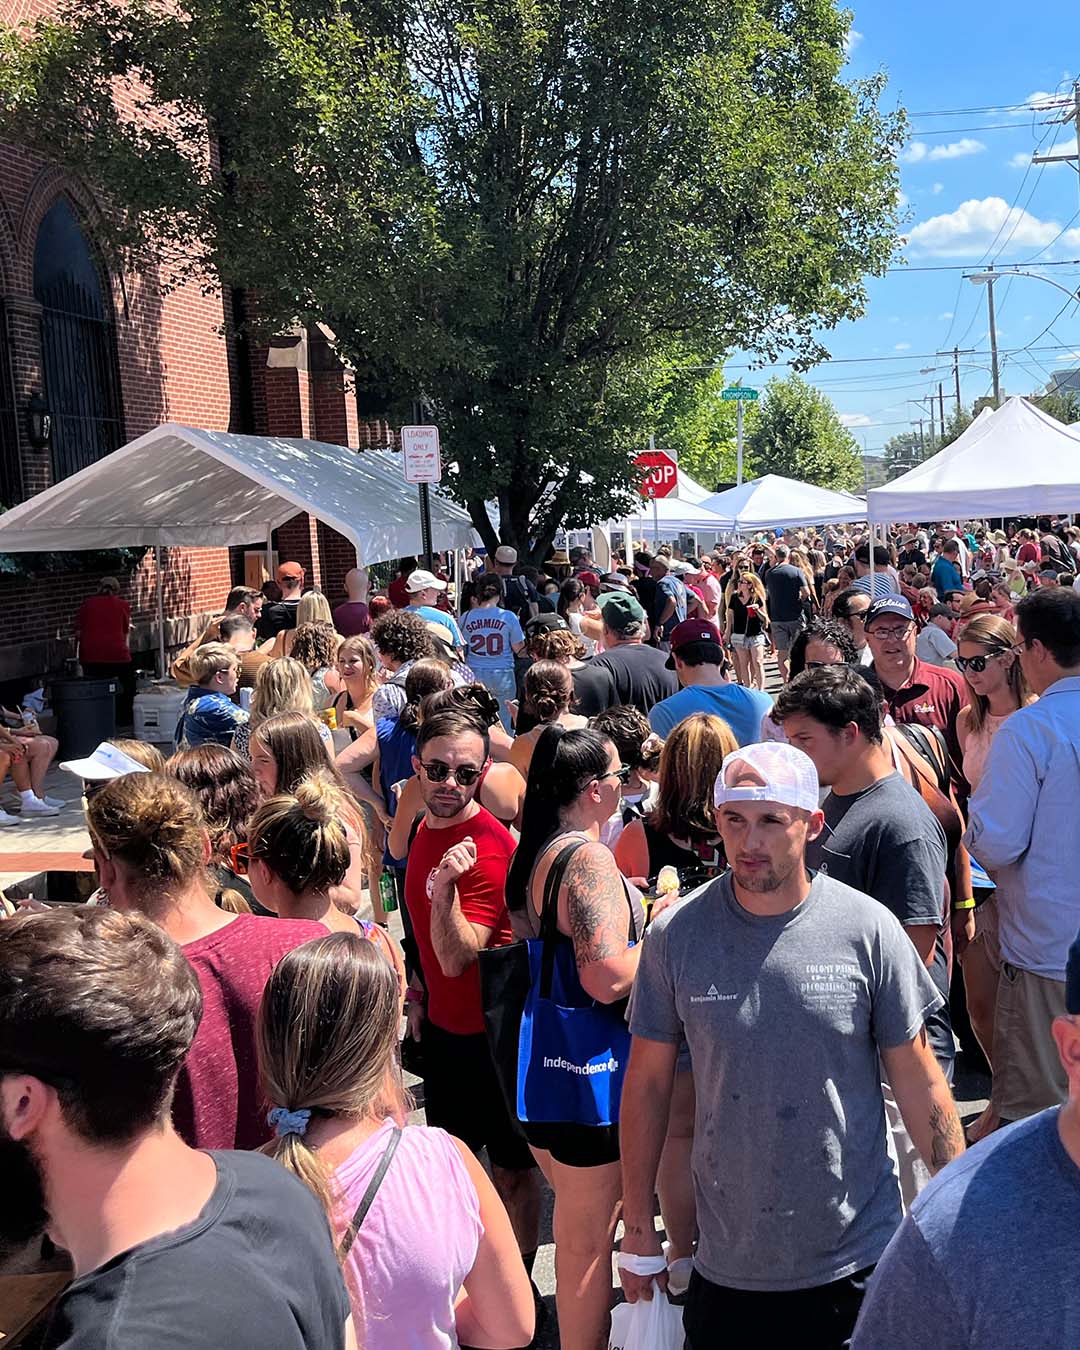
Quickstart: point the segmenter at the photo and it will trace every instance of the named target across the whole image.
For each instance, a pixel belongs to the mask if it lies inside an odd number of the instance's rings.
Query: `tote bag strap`
[[[540,919],[540,936],[543,946],[542,956],[540,993],[543,998],[550,997],[553,976],[558,934],[557,917],[557,899],[570,859],[586,842],[579,839],[563,847],[550,867],[545,883],[543,901]]]
[[[402,1127],[395,1127],[377,1168],[368,1186],[345,1235],[339,1247],[339,1261],[344,1262],[388,1171],[402,1136]]]

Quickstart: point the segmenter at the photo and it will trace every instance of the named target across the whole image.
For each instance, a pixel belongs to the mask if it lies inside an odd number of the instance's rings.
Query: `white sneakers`
[[[0,808],[0,828],[18,825],[22,823],[22,817],[11,814]]]
[[[59,814],[59,807],[51,804],[46,800],[36,797],[23,798],[21,802],[21,814],[23,818],[30,816],[54,816]]]
[[[69,805],[67,799],[61,799],[46,795],[41,798],[46,804],[59,810]]]

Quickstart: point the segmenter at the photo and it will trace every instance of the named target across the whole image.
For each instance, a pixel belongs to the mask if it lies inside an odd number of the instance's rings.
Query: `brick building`
[[[237,297],[227,288],[189,284],[167,292],[153,264],[134,271],[123,267],[103,249],[100,206],[81,184],[19,146],[0,144],[0,505],[9,507],[86,466],[166,420],[217,430],[310,437],[355,447],[388,443],[392,434],[386,424],[360,421],[352,376],[334,354],[325,331],[316,326],[256,348],[237,335]],[[0,683],[60,669],[74,649],[74,616],[83,597],[96,591],[104,560],[76,555],[58,572],[57,560],[23,555],[16,563],[31,576],[0,572]],[[168,549],[165,596],[170,642],[185,641],[202,616],[219,606],[231,585],[243,580],[243,549]],[[337,597],[345,571],[356,563],[350,542],[302,514],[275,532],[278,554],[304,563],[310,583]],[[155,597],[152,557],[119,573],[135,617],[132,643],[138,665],[153,666]],[[51,444],[43,450],[30,444],[27,406],[35,393],[42,396],[54,420]],[[0,20],[8,24],[27,23],[53,7],[45,0],[0,0]]]

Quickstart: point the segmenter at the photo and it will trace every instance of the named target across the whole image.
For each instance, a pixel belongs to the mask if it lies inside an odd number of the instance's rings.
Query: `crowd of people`
[[[43,1334],[45,1347],[223,1344],[246,1347],[526,1347],[548,1313],[533,1282],[544,1184],[552,1190],[558,1331],[564,1350],[602,1350],[608,1343],[614,1251],[627,1300],[683,1304],[685,1346],[1063,1347],[1078,1315],[1064,1268],[1076,1242],[1080,1148],[1080,904],[1073,899],[1070,815],[1080,791],[1080,532],[1046,519],[1034,530],[908,526],[879,543],[838,529],[780,531],[697,558],[641,550],[602,573],[582,548],[527,569],[505,544],[453,594],[444,571],[403,558],[384,595],[356,568],[336,609],[287,562],[266,594],[241,586],[172,668],[188,689],[172,755],[123,739],[64,765],[81,783],[99,890],[85,907],[31,907],[0,926],[0,1154],[9,1184],[0,1240],[51,1240],[75,1268]],[[952,1094],[958,1038],[992,1070],[991,1102],[965,1135]],[[0,734],[3,769],[33,774],[31,723]],[[412,1124],[407,1073],[419,1080],[426,1125]],[[764,689],[770,657],[781,679],[775,696]]]

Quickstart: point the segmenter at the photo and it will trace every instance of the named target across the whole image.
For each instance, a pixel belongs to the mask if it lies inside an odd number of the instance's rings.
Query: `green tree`
[[[57,17],[0,37],[0,130],[84,176],[111,204],[115,243],[154,259],[167,281],[183,275],[216,278],[249,297],[248,322],[268,331],[311,319],[327,323],[358,373],[368,409],[404,419],[417,395],[429,404],[457,470],[449,482],[489,546],[497,542],[483,503],[498,499],[503,539],[540,553],[560,523],[583,524],[615,514],[634,485],[630,459],[654,425],[665,386],[656,369],[673,345],[715,353],[739,346],[773,360],[781,351],[808,365],[824,352],[814,334],[863,311],[865,274],[881,274],[895,249],[898,197],[895,153],[904,134],[903,117],[879,109],[884,79],[845,83],[842,69],[851,16],[830,0],[667,3],[660,0],[379,0],[185,0],[66,0]],[[143,115],[132,118],[116,92],[127,91]]]
[[[855,439],[843,425],[831,401],[796,373],[784,379],[775,377],[768,382],[754,425],[747,439],[749,462],[747,473],[756,476],[771,473],[837,490],[856,490],[863,486],[862,464]]]
[[[1032,394],[1028,396],[1031,402],[1048,414],[1067,426],[1080,421],[1080,394],[1073,390],[1060,390],[1054,393]]]
[[[921,436],[917,430],[903,432],[890,438],[884,446],[884,465],[887,481],[894,479],[922,461],[926,456],[929,449],[926,436]]]
[[[730,382],[725,376],[720,362],[708,362],[695,353],[673,360],[668,381],[660,398],[656,433],[658,445],[677,450],[681,467],[702,485],[714,490],[718,483],[735,481],[737,462],[737,404],[722,399],[722,391]],[[745,404],[744,434],[756,418],[756,404]]]
[[[974,419],[974,415],[962,406],[954,408],[946,422],[944,431],[938,441],[937,448],[941,449],[946,447],[959,437],[971,424]]]

